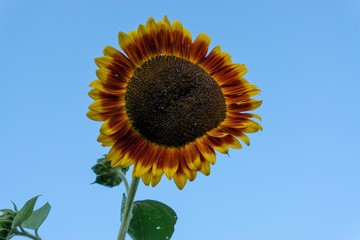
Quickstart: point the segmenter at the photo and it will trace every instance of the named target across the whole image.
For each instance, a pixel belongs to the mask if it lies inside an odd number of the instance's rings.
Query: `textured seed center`
[[[158,144],[173,147],[180,147],[192,142],[203,135],[207,132],[215,128],[225,119],[226,113],[225,99],[219,86],[215,80],[199,66],[186,60],[172,56],[158,56],[142,64],[141,68],[137,68],[127,87],[125,97],[127,114],[134,128],[144,137],[150,141]]]

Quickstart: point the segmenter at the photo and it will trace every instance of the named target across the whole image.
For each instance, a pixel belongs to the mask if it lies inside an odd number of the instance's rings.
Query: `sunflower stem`
[[[117,173],[121,178],[123,181],[126,189],[126,193],[128,196],[129,192],[129,184],[127,180],[125,175],[124,174],[121,170],[118,170]]]
[[[120,229],[117,240],[125,240],[125,238],[128,228],[129,223],[131,218],[131,214],[134,200],[137,189],[140,179],[141,178],[134,177],[132,180],[125,205],[124,210],[122,217],[122,221],[121,224]]]

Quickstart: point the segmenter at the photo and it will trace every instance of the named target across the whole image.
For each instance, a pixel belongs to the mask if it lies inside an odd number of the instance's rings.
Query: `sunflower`
[[[143,184],[156,186],[164,174],[169,180],[173,179],[179,189],[183,189],[188,179],[192,181],[196,178],[198,170],[205,175],[210,175],[210,164],[215,164],[216,159],[215,150],[223,154],[228,154],[229,147],[239,150],[242,146],[238,139],[249,145],[250,141],[246,134],[256,132],[263,129],[253,118],[261,120],[259,116],[251,113],[245,113],[259,107],[262,101],[250,99],[261,91],[256,86],[248,83],[243,77],[247,70],[245,65],[232,63],[231,56],[217,46],[208,53],[210,38],[202,32],[193,42],[190,32],[182,26],[181,22],[175,21],[171,24],[165,15],[163,21],[156,22],[150,17],[145,25],[139,25],[138,29],[128,33],[120,32],[118,36],[120,47],[123,53],[110,46],[104,48],[104,56],[94,60],[99,68],[96,72],[98,78],[89,85],[93,88],[88,95],[95,100],[89,107],[88,118],[97,121],[105,121],[101,126],[98,140],[104,146],[112,146],[107,157],[113,167],[120,166],[124,168],[133,165],[133,176],[142,178]]]

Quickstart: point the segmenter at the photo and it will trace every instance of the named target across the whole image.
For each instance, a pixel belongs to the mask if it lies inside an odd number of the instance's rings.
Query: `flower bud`
[[[12,234],[12,230],[11,226],[16,213],[13,211],[9,209],[1,209],[0,212],[2,213],[0,216],[0,240],[5,240],[9,239],[10,235]]]
[[[96,164],[91,168],[97,176],[96,175],[96,179],[94,183],[96,183],[109,187],[113,187],[118,185],[122,182],[122,178],[119,175],[119,171],[120,171],[125,175],[129,168],[121,168],[120,166],[112,168],[110,162],[106,160],[106,155],[104,155],[104,157],[97,160],[97,164]]]

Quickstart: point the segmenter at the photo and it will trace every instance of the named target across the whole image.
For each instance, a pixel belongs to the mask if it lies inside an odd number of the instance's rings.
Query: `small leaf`
[[[177,218],[176,213],[168,206],[160,202],[152,200],[145,200],[143,201],[138,201],[134,202],[132,213],[132,217],[129,224],[128,233],[134,240],[169,240],[174,232],[174,225],[176,224]]]
[[[39,196],[36,196],[25,203],[24,207],[18,212],[17,213],[13,221],[12,225],[12,229],[14,229],[18,226],[22,224],[23,222],[29,218],[33,211],[34,206]]]
[[[49,203],[46,203],[46,204],[37,210],[33,212],[29,218],[25,221],[23,222],[23,226],[30,229],[37,230],[45,220],[47,217],[50,211],[51,207]]]
[[[18,212],[18,209],[16,205],[13,201],[11,201],[14,207],[15,212]]]

